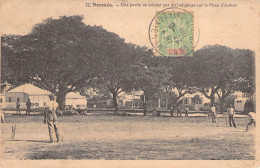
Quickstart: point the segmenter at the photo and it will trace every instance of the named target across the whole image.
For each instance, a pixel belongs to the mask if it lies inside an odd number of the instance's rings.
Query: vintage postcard
[[[6,168],[29,167],[69,167],[130,168],[134,167],[153,168],[187,167],[192,168],[256,168],[260,167],[259,140],[259,114],[259,77],[260,39],[260,0],[254,0],[109,0],[0,0],[0,11],[1,51],[1,95],[0,99],[1,119],[1,152],[0,167]]]

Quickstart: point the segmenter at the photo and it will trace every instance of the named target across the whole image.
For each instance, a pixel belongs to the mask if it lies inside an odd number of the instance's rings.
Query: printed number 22
[[[90,3],[86,3],[85,6],[86,7],[91,7],[91,4]]]

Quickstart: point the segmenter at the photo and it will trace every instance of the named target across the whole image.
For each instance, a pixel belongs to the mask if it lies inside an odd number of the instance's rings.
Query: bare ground
[[[43,125],[43,117],[35,115],[27,116],[7,115],[5,123],[1,125],[2,133],[1,142],[2,150],[1,148],[2,159],[20,159],[24,160],[33,159],[85,159],[120,160],[254,160],[255,156],[255,143],[254,139],[255,131],[255,127],[250,127],[249,132],[245,132],[245,125],[249,122],[249,118],[245,117],[241,118],[235,118],[238,128],[227,128],[225,118],[218,118],[218,124],[210,123],[209,117],[184,117],[180,118],[172,117],[130,116],[95,115],[77,116],[69,116],[59,117],[60,125],[64,133],[64,141],[52,144],[49,141],[47,125]],[[10,139],[11,135],[11,127],[16,124],[16,132],[15,139]]]

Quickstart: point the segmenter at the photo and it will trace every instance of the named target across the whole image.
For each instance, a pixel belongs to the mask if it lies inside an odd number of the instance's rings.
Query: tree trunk
[[[116,114],[118,111],[119,111],[117,99],[117,93],[114,92],[113,95],[113,102]]]
[[[172,103],[172,110],[170,111],[171,113],[171,117],[173,117],[174,110],[178,103],[178,101],[180,97],[176,98]]]
[[[143,115],[146,116],[147,112],[147,104],[145,95],[145,91],[144,91],[143,104]]]
[[[170,110],[171,117],[173,117],[174,109],[174,108]]]
[[[61,91],[57,93],[57,97],[56,102],[57,102],[59,106],[59,111],[60,109],[63,113],[64,112],[65,106],[65,97],[67,93],[62,91]]]
[[[146,116],[147,110],[146,100],[145,102],[144,100],[143,105],[143,115]]]
[[[214,105],[215,107],[215,99],[214,95],[216,94],[213,94],[213,96],[212,94],[210,98],[211,102],[211,106],[213,106]]]
[[[220,113],[223,114],[224,110],[224,103],[223,99],[220,99]]]

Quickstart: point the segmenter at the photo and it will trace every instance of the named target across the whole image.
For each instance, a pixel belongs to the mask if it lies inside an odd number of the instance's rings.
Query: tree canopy
[[[19,78],[18,81],[24,79],[38,83],[42,87],[56,94],[57,96],[57,101],[61,107],[63,107],[66,93],[77,90],[80,88],[85,86],[94,77],[99,76],[103,72],[101,67],[105,65],[107,59],[125,61],[119,54],[120,53],[132,52],[131,49],[123,51],[124,47],[118,47],[121,46],[125,46],[124,40],[114,33],[109,32],[98,26],[87,26],[82,21],[84,17],[78,16],[73,16],[67,17],[65,16],[58,19],[49,18],[43,22],[34,26],[31,33],[20,37],[16,39],[12,36],[4,36],[6,43],[1,47],[5,49],[2,61],[8,60],[7,66],[11,68],[11,72],[15,72]],[[117,56],[117,58],[112,58],[113,54]],[[14,40],[16,44],[12,44]],[[11,84],[14,80],[10,80]],[[109,66],[113,66],[111,63]]]
[[[255,55],[253,51],[245,49],[232,49],[224,46],[216,45],[203,47],[195,52],[193,57],[154,57],[152,50],[129,43],[125,43],[125,40],[114,33],[108,31],[99,26],[89,26],[82,22],[83,17],[79,16],[64,16],[57,19],[49,18],[33,27],[32,31],[28,34],[22,36],[14,35],[4,35],[1,37],[2,43],[1,48],[2,52],[1,67],[1,83],[6,82],[16,85],[28,82],[33,82],[57,95],[57,101],[63,109],[65,97],[68,92],[78,91],[82,88],[88,88],[86,86],[106,88],[112,96],[116,111],[118,110],[117,97],[121,92],[130,92],[134,90],[142,90],[147,100],[155,97],[163,92],[168,94],[167,101],[171,102],[173,108],[186,93],[191,93],[195,87],[214,103],[216,94],[221,102],[230,95],[233,91],[240,91],[250,94],[255,94]],[[97,86],[92,85],[94,79]],[[143,102],[145,106],[145,98]]]
[[[217,94],[221,102],[234,91],[244,91],[248,88],[248,92],[254,92],[253,90],[254,86],[253,85],[255,76],[254,75],[254,54],[251,50],[233,49],[224,46],[216,45],[205,47],[195,52],[193,64],[193,82],[201,91],[207,98],[211,99],[211,104],[215,104],[215,94]]]

